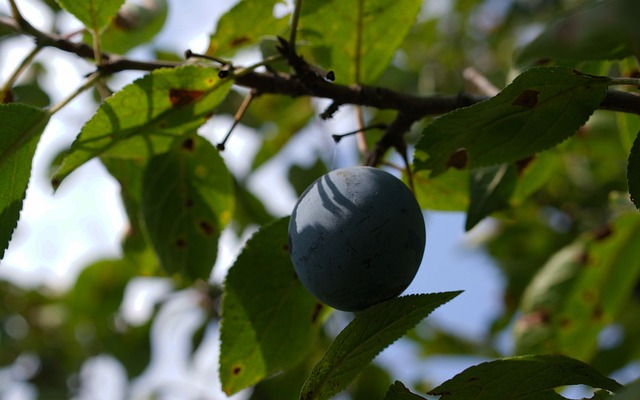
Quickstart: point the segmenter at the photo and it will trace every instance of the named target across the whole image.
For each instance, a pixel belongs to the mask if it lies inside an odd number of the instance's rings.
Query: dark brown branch
[[[380,87],[363,85],[348,86],[332,83],[308,73],[287,74],[271,72],[246,71],[235,78],[235,84],[252,89],[256,94],[277,94],[291,96],[307,96],[331,99],[336,106],[347,104],[365,106],[380,109],[398,110],[398,115],[389,128],[368,159],[368,164],[378,164],[386,150],[393,147],[401,151],[404,144],[402,137],[414,122],[427,116],[439,115],[486,100],[489,96],[480,96],[462,92],[456,95],[415,96]],[[0,16],[0,25],[19,33],[33,37],[39,46],[49,46],[78,55],[83,58],[92,59],[94,55],[93,49],[84,43],[71,41],[61,36],[44,33],[31,25],[26,21],[17,21],[11,17]],[[104,53],[100,71],[106,75],[126,70],[152,71],[159,68],[174,67],[180,63],[149,61],[138,61]],[[640,115],[640,95],[633,93],[609,89],[599,109]],[[294,61],[294,70],[305,72],[305,67],[297,64],[305,62],[298,56]]]

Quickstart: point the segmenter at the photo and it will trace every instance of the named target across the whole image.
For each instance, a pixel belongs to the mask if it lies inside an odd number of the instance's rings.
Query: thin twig
[[[216,146],[219,151],[225,151],[226,143],[230,137],[232,133],[245,113],[249,106],[251,102],[256,95],[255,91],[251,91],[244,99],[242,103],[236,112],[234,116],[234,122],[222,141]]]
[[[294,56],[296,53],[296,37],[302,5],[303,0],[296,0],[294,8],[292,15],[291,22],[289,42],[290,56]]]

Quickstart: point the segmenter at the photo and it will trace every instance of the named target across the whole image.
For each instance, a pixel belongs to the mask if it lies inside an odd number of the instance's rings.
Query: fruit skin
[[[346,311],[360,311],[372,305],[398,296],[408,287],[418,270],[422,259],[426,238],[424,220],[421,210],[411,191],[400,180],[383,170],[370,167],[357,166],[335,170],[324,175],[310,185],[300,197],[293,210],[289,225],[289,250],[296,273],[303,284],[317,299],[334,308]]]

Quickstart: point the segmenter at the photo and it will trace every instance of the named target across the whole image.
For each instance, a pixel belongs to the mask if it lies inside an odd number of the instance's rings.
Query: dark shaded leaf
[[[429,392],[430,395],[440,395],[442,400],[472,400],[519,399],[560,400],[564,398],[553,389],[561,386],[581,384],[616,392],[623,387],[615,381],[603,375],[585,363],[561,355],[536,355],[534,356],[510,357],[480,364],[469,368]]]
[[[630,197],[637,209],[640,209],[640,133],[634,141],[629,155],[627,171],[627,177]]]
[[[356,317],[335,339],[320,362],[315,366],[310,376],[303,387],[300,397],[301,400],[326,400],[344,389],[364,367],[370,363],[378,353],[401,337],[410,329],[441,305],[454,298],[462,292],[447,292],[442,293],[423,294],[403,296],[377,304],[359,313]]]
[[[470,202],[465,225],[467,231],[471,229],[480,221],[494,212],[508,207],[510,198],[516,186],[517,174],[515,166],[508,164],[504,164],[497,166],[487,167],[471,171],[470,190]]]
[[[229,272],[225,282],[222,304],[220,375],[223,390],[228,394],[235,393],[299,362],[310,349],[327,308],[323,306],[307,292],[298,279],[289,256],[287,235],[289,218],[284,218],[264,227],[249,240]]]
[[[383,400],[415,400],[426,399],[423,397],[413,393],[400,381],[396,381],[389,389],[385,396]]]
[[[576,9],[570,11],[570,15],[547,28],[537,38],[520,50],[516,58],[516,64],[525,65],[544,59],[568,60],[573,61],[618,59],[637,55],[638,45],[637,39],[640,34],[640,29],[637,22],[640,17],[640,3],[633,0],[610,0],[598,2],[586,2]]]
[[[598,106],[606,94],[609,78],[586,75],[568,68],[549,67],[530,69],[519,76],[499,94],[488,100],[447,114],[426,127],[416,149],[414,164],[417,170],[432,170],[432,176],[437,176],[450,167],[462,167],[473,168],[509,162],[514,162],[556,145],[572,135],[589,117]]]
[[[218,240],[222,230],[231,219],[233,206],[233,185],[231,176],[215,147],[200,137],[195,135],[182,138],[170,152],[153,157],[149,162],[144,173],[142,185],[142,213],[149,237],[164,269],[170,274],[179,274],[188,279],[208,279],[217,255]]]

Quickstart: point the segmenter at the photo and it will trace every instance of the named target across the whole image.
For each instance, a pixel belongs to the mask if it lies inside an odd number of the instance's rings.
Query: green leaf
[[[396,381],[389,389],[385,396],[383,400],[415,400],[426,399],[423,397],[413,393],[400,381]]]
[[[49,119],[50,115],[41,109],[23,104],[12,103],[0,105],[0,121],[2,121],[2,132],[0,136],[0,260],[3,257],[18,221],[30,176],[33,157],[40,137]]]
[[[308,293],[297,278],[291,262],[288,250],[288,218],[284,218],[262,228],[247,243],[229,272],[225,282],[222,304],[220,374],[223,390],[229,395],[258,382],[264,378],[298,363],[311,348],[323,315],[328,310]]]
[[[228,80],[221,80],[214,69],[196,66],[184,66],[177,68],[156,70],[128,85],[105,101],[98,109],[96,113],[84,126],[58,170],[54,174],[52,181],[53,186],[57,187],[65,177],[77,168],[95,156],[142,159],[166,151],[177,137],[203,124],[227,94],[232,82]]]
[[[470,190],[470,200],[465,227],[467,231],[471,229],[479,222],[493,212],[506,208],[509,204],[509,200],[516,186],[516,182],[518,178],[515,166],[510,164],[504,164],[497,166],[487,167],[471,171]]]
[[[142,184],[142,213],[149,237],[164,269],[171,274],[179,274],[190,279],[208,279],[217,255],[217,244],[222,230],[231,218],[233,205],[233,184],[231,176],[215,147],[201,137],[194,135],[179,140],[177,145],[169,152],[151,158],[146,168]]]
[[[434,178],[429,176],[428,172],[424,171],[418,171],[413,174],[414,188],[414,192],[417,200],[421,208],[425,209],[443,211],[462,211],[467,209],[469,204],[469,171],[465,170],[450,169],[441,175]]]
[[[637,400],[640,396],[640,379],[639,379],[629,384],[621,391],[614,396],[614,400]]]
[[[640,277],[640,215],[634,212],[620,215],[610,226],[581,237],[576,242],[557,253],[536,275],[524,293],[521,307],[523,314],[516,326],[516,346],[519,353],[545,352],[566,354],[578,359],[589,360],[597,350],[599,334],[604,327],[613,322],[626,306]]]
[[[327,399],[344,389],[368,363],[372,361],[377,354],[404,334],[438,307],[456,297],[462,292],[445,292],[440,293],[412,295],[404,296],[379,303],[360,313],[356,317],[335,339],[320,362],[314,368],[309,378],[304,385],[300,396],[300,400],[320,400]]]
[[[577,61],[619,59],[629,56],[637,55],[638,47],[637,38],[640,34],[640,29],[637,22],[640,17],[640,3],[634,0],[610,0],[599,2],[587,2],[580,7],[571,11],[570,15],[544,30],[536,39],[521,49],[516,58],[516,63],[520,65],[530,64],[542,59],[549,59]]]
[[[322,67],[335,71],[337,83],[373,83],[389,65],[395,53],[413,25],[423,2],[419,0],[360,0],[354,1],[332,0],[322,2],[304,1],[300,21],[300,36],[313,47],[324,49],[329,53],[318,60]]]
[[[430,395],[440,396],[441,400],[492,400],[499,399],[556,400],[565,399],[553,389],[563,386],[581,384],[616,392],[622,386],[583,362],[559,355],[532,355],[534,356],[511,357],[484,363],[471,367],[429,392]]]
[[[58,4],[65,10],[73,15],[85,25],[89,29],[95,32],[98,32],[109,23],[110,19],[118,12],[125,0],[57,0]]]
[[[273,36],[281,34],[287,28],[289,17],[274,18],[273,14],[274,6],[282,1],[279,0],[244,0],[239,2],[218,20],[215,33],[210,38],[210,43],[206,54],[218,56],[230,56],[239,49],[259,43],[262,37],[269,35]]]
[[[264,124],[262,128],[264,140],[253,161],[252,166],[254,170],[275,156],[289,141],[296,133],[305,127],[314,115],[314,110],[311,102],[309,98],[292,98],[273,96],[261,96],[253,102],[250,110],[251,116]]]
[[[246,187],[245,183],[236,181],[234,183],[235,190],[234,195],[235,203],[233,219],[234,223],[233,228],[240,236],[250,224],[263,225],[273,220],[274,218],[259,199],[250,191]]]
[[[606,94],[609,78],[586,75],[572,69],[560,67],[542,67],[528,70],[518,77],[500,93],[493,98],[466,108],[456,110],[437,119],[425,128],[416,148],[414,164],[417,170],[432,170],[432,177],[441,174],[449,167],[462,168],[474,168],[519,160],[556,145],[572,135],[589,117],[598,106]]]
[[[631,199],[637,208],[640,209],[640,133],[639,133],[632,145],[628,161],[627,176],[629,191]]]
[[[153,0],[145,2],[141,5],[133,3],[127,3],[121,8],[116,17],[110,23],[101,36],[101,45],[103,50],[118,54],[123,54],[140,45],[150,42],[163,27],[167,17],[168,9],[166,0]]]

